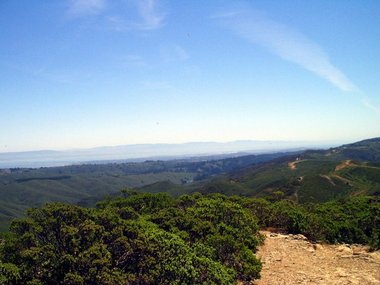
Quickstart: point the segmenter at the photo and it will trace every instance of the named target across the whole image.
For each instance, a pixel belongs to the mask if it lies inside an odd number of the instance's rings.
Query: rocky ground
[[[263,232],[266,237],[265,243],[259,249],[257,255],[262,258],[263,265],[263,269],[261,273],[261,279],[254,282],[253,285],[291,285],[295,284],[326,285],[343,285],[356,284],[360,285],[375,284],[380,284],[380,251],[370,252],[368,247],[357,245],[331,245],[311,244],[303,235],[286,235],[277,233]]]

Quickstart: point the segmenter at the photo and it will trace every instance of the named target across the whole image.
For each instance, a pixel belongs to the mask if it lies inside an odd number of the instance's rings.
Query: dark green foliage
[[[14,220],[11,226],[11,236],[4,237],[4,241],[0,249],[0,284],[172,284],[235,284],[238,279],[248,282],[259,277],[261,262],[255,258],[254,253],[259,242],[258,228],[255,217],[247,210],[231,199],[221,195],[203,196],[199,194],[187,195],[175,199],[165,194],[140,194],[124,191],[124,196],[106,200],[98,204],[98,208],[88,209],[76,206],[56,203],[29,210],[27,218]]]
[[[348,168],[341,170],[341,176],[349,180],[355,180],[358,184],[362,186],[362,191],[366,192],[370,195],[375,195],[380,196],[380,167],[375,165],[366,165],[366,167],[356,168]]]
[[[11,263],[2,263],[0,259],[0,284],[17,284],[21,279],[20,271],[18,267],[15,265]]]
[[[315,205],[312,209],[313,213],[313,219],[310,223],[310,227],[317,228],[309,233],[315,238],[321,238],[331,242],[338,242],[370,244],[375,248],[379,248],[380,216],[380,202],[379,198],[373,197],[355,197],[355,198],[340,200],[319,205]]]
[[[380,199],[377,197],[358,196],[325,203],[315,204],[297,204],[288,200],[284,200],[274,203],[270,203],[262,199],[243,198],[241,201],[253,214],[257,216],[262,227],[273,227],[289,233],[298,234],[300,233],[315,241],[320,240],[327,242],[334,243],[339,242],[369,244],[374,249],[380,248]]]
[[[312,202],[314,203],[330,201],[335,199],[349,196],[354,190],[351,186],[347,184],[343,181],[338,179],[330,178],[330,180],[327,179],[318,174],[316,175],[311,175],[305,176],[303,180],[301,185],[298,190],[298,199],[300,203],[307,203]]]
[[[233,196],[228,197],[221,194],[202,195],[198,193],[173,198],[165,194],[138,193],[126,190],[120,196],[100,202],[96,208],[88,209],[76,206],[56,203],[29,210],[27,218],[14,220],[11,227],[11,233],[0,235],[0,284],[129,284],[133,285],[158,284],[235,284],[238,279],[247,284],[252,280],[258,278],[262,263],[253,255],[262,238],[258,233],[258,223],[262,228],[270,227],[290,233],[296,234],[300,233],[312,240],[321,240],[332,243],[339,242],[368,244],[375,249],[380,248],[380,200],[376,197],[359,196],[318,204],[299,204],[289,200],[270,201],[262,199]]]

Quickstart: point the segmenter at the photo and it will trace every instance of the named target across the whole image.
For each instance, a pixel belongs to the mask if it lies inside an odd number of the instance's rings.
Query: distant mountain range
[[[233,153],[258,154],[263,153],[283,151],[290,151],[314,148],[326,148],[340,144],[336,142],[320,142],[288,141],[259,141],[246,140],[242,141],[237,141],[221,143],[217,142],[193,142],[181,144],[142,144],[100,147],[85,149],[78,149],[62,151],[43,150],[39,151],[15,152],[0,153],[0,168],[31,167],[31,168],[40,167],[62,166],[88,162],[102,162],[123,161],[134,162],[143,161],[149,159],[158,159],[165,160],[179,158],[184,158],[194,156],[204,156]]]

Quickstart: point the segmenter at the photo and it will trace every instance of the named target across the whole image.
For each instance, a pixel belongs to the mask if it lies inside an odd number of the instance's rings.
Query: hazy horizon
[[[57,148],[31,149],[15,151],[0,151],[0,154],[20,153],[35,152],[65,152],[74,151],[93,150],[105,148],[112,148],[136,146],[167,146],[171,145],[175,146],[195,144],[230,144],[244,142],[254,142],[266,144],[277,143],[290,143],[296,147],[311,146],[342,145],[342,144],[351,143],[372,138],[361,138],[363,139],[349,140],[285,140],[256,140],[252,139],[223,141],[189,141],[174,143],[163,142],[157,143],[138,143],[126,144],[104,145],[97,145],[86,147],[79,147]]]
[[[380,136],[380,60],[379,1],[366,0],[362,1],[223,1],[115,0],[53,0],[48,2],[38,1],[2,1],[0,5],[2,43],[0,47],[0,153],[40,150],[66,150],[109,146],[164,143],[173,144],[192,142],[225,142],[241,140],[278,141],[328,141],[351,142]]]
[[[195,157],[222,156],[241,156],[251,154],[257,154],[298,151],[308,149],[322,149],[339,145],[341,143],[335,142],[304,142],[270,141],[246,141],[222,142],[192,142],[181,144],[142,144],[111,146],[55,151],[49,150],[45,150],[22,152],[0,152],[0,168],[29,167],[44,167],[61,166],[86,163],[91,163],[126,162],[137,162],[147,160],[168,160]]]

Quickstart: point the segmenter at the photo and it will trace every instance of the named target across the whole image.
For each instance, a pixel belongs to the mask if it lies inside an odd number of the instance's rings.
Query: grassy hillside
[[[327,150],[315,151],[307,151],[302,154],[283,157],[227,175],[215,179],[205,184],[201,191],[205,193],[217,192],[230,195],[235,194],[250,196],[269,197],[275,200],[287,197],[297,202],[323,202],[348,196],[363,195],[380,195],[380,139],[372,139]]]

